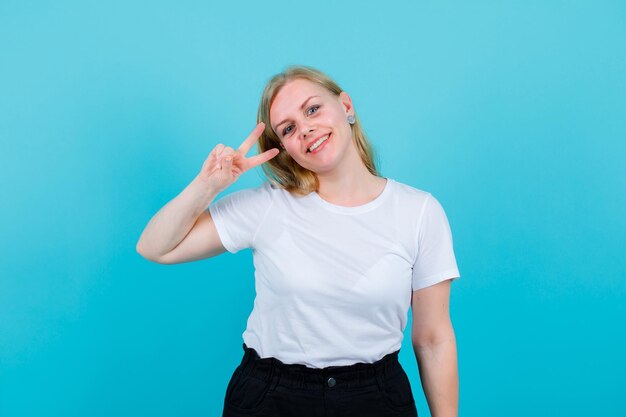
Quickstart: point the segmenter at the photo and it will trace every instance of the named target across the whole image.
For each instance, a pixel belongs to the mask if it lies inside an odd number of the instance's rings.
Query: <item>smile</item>
[[[330,134],[327,135],[321,138],[311,145],[311,146],[307,151],[307,153],[314,153],[314,151],[320,147],[323,143],[325,143],[330,136]]]

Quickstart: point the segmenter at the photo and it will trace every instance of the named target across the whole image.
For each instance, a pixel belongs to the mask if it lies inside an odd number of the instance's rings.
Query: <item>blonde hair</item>
[[[273,130],[270,123],[270,106],[281,88],[291,81],[297,79],[305,79],[320,85],[336,96],[343,91],[336,82],[320,71],[314,68],[306,66],[291,66],[282,72],[272,77],[265,86],[259,105],[256,123],[265,122],[265,128],[258,141],[258,154],[277,147],[281,152],[276,156],[262,165],[262,170],[271,182],[281,188],[298,195],[306,195],[313,191],[319,191],[319,181],[315,173],[299,165],[281,146],[281,142]],[[355,123],[351,125],[354,143],[361,158],[368,171],[374,175],[379,176],[374,159],[374,151],[362,128],[358,116],[354,113]]]

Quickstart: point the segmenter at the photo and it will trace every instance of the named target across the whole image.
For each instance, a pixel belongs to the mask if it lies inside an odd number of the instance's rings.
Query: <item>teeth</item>
[[[311,146],[308,151],[310,152],[314,150],[326,140],[327,140],[329,135],[326,135],[318,140],[312,145]]]

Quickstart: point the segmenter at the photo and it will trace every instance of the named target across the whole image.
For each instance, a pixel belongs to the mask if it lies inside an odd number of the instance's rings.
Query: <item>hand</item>
[[[238,179],[241,174],[271,159],[280,153],[279,148],[273,148],[266,151],[261,154],[248,158],[245,157],[252,146],[258,139],[262,133],[265,127],[264,123],[260,122],[243,142],[235,152],[232,148],[219,143],[211,152],[205,161],[198,177],[205,182],[217,192],[221,192]]]

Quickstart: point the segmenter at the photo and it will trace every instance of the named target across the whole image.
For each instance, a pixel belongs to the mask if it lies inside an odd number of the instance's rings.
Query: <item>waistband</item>
[[[267,381],[273,381],[272,390],[278,385],[296,389],[300,388],[311,390],[339,390],[353,388],[361,388],[369,386],[383,386],[383,381],[393,377],[403,370],[398,360],[399,350],[388,354],[376,362],[370,363],[359,362],[351,365],[337,366],[332,366],[321,368],[311,368],[302,364],[286,364],[274,357],[260,358],[256,350],[243,343],[244,354],[238,370],[243,375]]]

